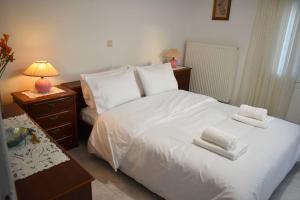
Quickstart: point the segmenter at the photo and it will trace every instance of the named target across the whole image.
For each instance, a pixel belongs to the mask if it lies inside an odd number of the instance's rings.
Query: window
[[[283,43],[281,51],[278,65],[277,70],[277,75],[280,76],[283,74],[285,66],[286,65],[290,50],[293,43],[295,29],[297,20],[296,19],[297,15],[298,3],[294,1],[291,11],[288,18],[288,23],[287,27],[285,31]]]

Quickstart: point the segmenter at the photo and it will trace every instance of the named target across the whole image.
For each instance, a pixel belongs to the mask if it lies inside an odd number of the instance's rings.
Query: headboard
[[[82,120],[80,115],[81,109],[87,107],[87,106],[83,97],[80,81],[74,81],[72,82],[62,83],[61,85],[70,89],[76,92],[76,98],[77,112],[77,116],[79,135],[80,138],[87,139],[91,132],[92,128],[92,126]]]
[[[76,92],[77,93],[76,96],[77,112],[80,113],[80,110],[85,107],[87,106],[83,97],[80,81],[72,81],[74,82],[70,82],[62,83],[61,85],[70,89]]]

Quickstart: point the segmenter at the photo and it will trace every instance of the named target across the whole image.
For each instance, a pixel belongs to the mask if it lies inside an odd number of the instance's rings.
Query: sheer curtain
[[[299,34],[300,0],[259,0],[257,13],[256,16],[245,65],[242,82],[235,104],[247,104],[255,106],[267,108],[270,114],[279,117],[284,118],[287,112],[296,79],[298,74],[299,67],[299,59],[297,59],[297,53],[299,56],[299,39]]]

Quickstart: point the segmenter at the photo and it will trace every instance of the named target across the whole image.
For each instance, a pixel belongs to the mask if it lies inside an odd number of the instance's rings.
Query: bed
[[[213,98],[181,90],[175,90],[143,98],[122,105],[100,115],[91,114],[92,111],[83,111],[81,115],[85,115],[89,112],[90,123],[95,123],[89,139],[89,150],[109,162],[115,170],[119,169],[155,193],[167,199],[173,200],[188,199],[268,199],[296,162],[300,160],[300,126],[274,117],[269,123],[269,128],[263,129],[251,126],[232,120],[232,115],[237,112],[237,107],[220,103]],[[197,146],[192,143],[194,137],[198,136],[205,127],[212,125],[240,137],[241,141],[248,144],[248,151],[236,161],[232,161]]]
[[[238,112],[238,108],[233,106],[221,103],[210,97],[181,90],[169,89],[169,90],[133,100],[127,103],[120,104],[104,112],[100,115],[88,108],[82,109],[81,116],[87,124],[93,124],[93,128],[89,137],[88,144],[89,151],[97,155],[108,162],[114,170],[121,170],[151,190],[164,198],[172,200],[187,199],[191,200],[202,199],[268,199],[272,193],[294,165],[300,158],[300,126],[277,118],[270,118],[268,129],[258,128],[233,120],[232,116]],[[240,141],[248,145],[248,151],[234,162],[230,160],[193,144],[193,139],[199,136],[207,126],[212,126],[230,133],[238,137]],[[79,86],[78,90],[78,107],[85,106]],[[132,72],[125,71],[132,74],[130,79],[134,79]]]

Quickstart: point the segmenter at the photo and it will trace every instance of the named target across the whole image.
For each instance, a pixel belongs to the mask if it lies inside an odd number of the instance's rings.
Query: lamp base
[[[48,93],[50,90],[52,86],[51,82],[47,79],[43,77],[42,77],[35,82],[35,86],[36,90],[40,93]]]
[[[171,65],[173,69],[177,67],[177,60],[174,58],[173,57],[170,61]]]

